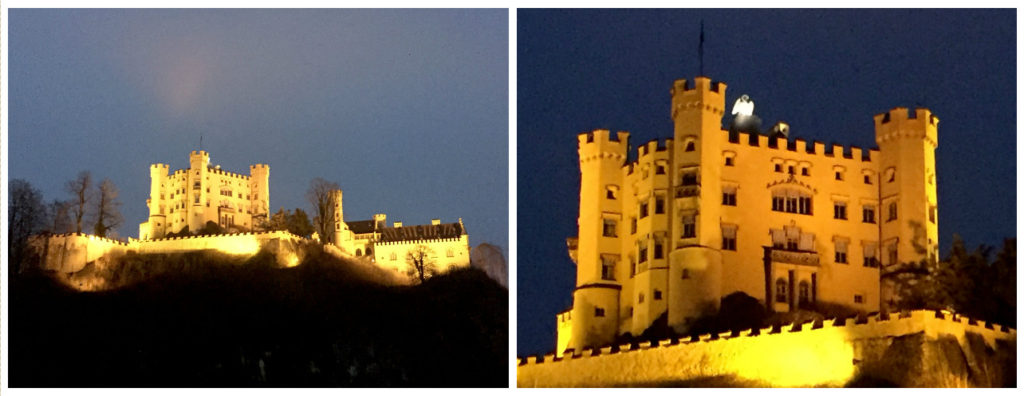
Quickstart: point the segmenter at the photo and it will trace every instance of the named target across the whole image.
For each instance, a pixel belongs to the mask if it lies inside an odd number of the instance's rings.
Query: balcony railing
[[[680,186],[676,187],[675,192],[675,198],[696,197],[700,195],[700,185],[688,185],[686,186]]]
[[[771,258],[773,262],[781,262],[801,265],[816,266],[820,265],[819,255],[814,252],[794,251],[773,249],[771,252]]]

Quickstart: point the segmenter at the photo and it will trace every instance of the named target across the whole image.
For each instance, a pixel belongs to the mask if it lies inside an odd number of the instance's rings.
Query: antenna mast
[[[704,22],[701,18],[701,28],[699,46],[699,76],[704,76],[703,67],[703,63],[704,41],[705,38],[704,33]]]

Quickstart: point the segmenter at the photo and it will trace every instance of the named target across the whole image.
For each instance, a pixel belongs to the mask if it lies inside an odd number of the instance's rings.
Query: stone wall
[[[888,318],[873,316],[860,323],[851,318],[762,329],[751,331],[700,336],[698,340],[668,340],[577,351],[559,358],[550,353],[539,360],[535,355],[519,360],[516,384],[521,387],[702,386],[750,386],[779,387],[885,385],[917,387],[947,386],[1015,386],[1016,330],[929,311],[915,311],[898,317],[894,315]]]

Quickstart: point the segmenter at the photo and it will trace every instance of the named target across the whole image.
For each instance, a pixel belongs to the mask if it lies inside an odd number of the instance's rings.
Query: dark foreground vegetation
[[[261,254],[244,262],[206,253],[167,255],[160,260],[130,258],[117,269],[121,279],[140,279],[110,291],[89,293],[74,291],[58,280],[62,275],[33,272],[12,275],[10,298],[10,387],[331,387],[335,386],[506,387],[508,382],[508,291],[477,269],[464,269],[437,276],[418,286],[383,286],[343,262],[321,255],[312,255],[295,268],[276,268],[271,255]]]

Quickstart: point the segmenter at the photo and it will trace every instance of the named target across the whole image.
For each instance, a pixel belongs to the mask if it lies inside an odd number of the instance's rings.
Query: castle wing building
[[[889,288],[880,281],[880,273],[890,266],[937,256],[938,247],[935,160],[938,118],[926,109],[897,108],[874,117],[876,149],[865,150],[791,138],[788,125],[779,123],[770,135],[722,127],[726,84],[698,76],[693,81],[677,80],[670,91],[674,136],[637,145],[636,160],[628,161],[629,133],[600,130],[580,134],[577,140],[581,177],[577,236],[567,239],[569,254],[578,269],[572,308],[557,315],[558,343],[556,352],[606,345],[622,334],[639,335],[660,318],[680,333],[701,316],[716,311],[722,298],[738,291],[758,299],[770,311],[785,312],[820,303],[835,304],[862,311],[878,311],[891,298]]]

